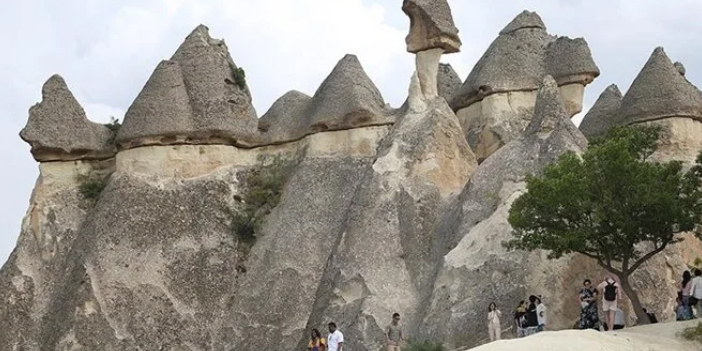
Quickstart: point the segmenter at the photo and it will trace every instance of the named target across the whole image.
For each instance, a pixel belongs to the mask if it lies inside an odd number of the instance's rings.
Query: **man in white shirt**
[[[690,296],[697,300],[697,304],[696,308],[697,312],[697,317],[702,317],[702,270],[696,268],[694,272],[695,277],[691,281],[691,285]]]
[[[327,339],[328,351],[342,351],[342,348],[344,340],[343,335],[337,328],[336,323],[332,322],[328,324],[328,328],[330,333]]]
[[[537,331],[539,332],[544,331],[546,323],[546,313],[547,309],[545,305],[543,304],[541,295],[540,295],[538,296],[537,297],[537,303],[536,310],[537,314],[538,326]]]

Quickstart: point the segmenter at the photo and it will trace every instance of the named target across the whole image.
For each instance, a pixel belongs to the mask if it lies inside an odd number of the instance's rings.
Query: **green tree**
[[[669,246],[680,241],[678,233],[692,231],[702,218],[702,154],[698,156],[696,164],[686,171],[680,161],[652,162],[649,158],[656,149],[661,129],[654,127],[621,127],[610,130],[604,138],[594,142],[580,157],[572,152],[562,155],[558,161],[546,167],[542,175],[527,177],[527,192],[515,201],[510,210],[509,221],[513,228],[512,239],[504,243],[509,250],[546,250],[552,260],[575,252],[596,260],[599,265],[619,278],[622,288],[631,301],[640,325],[649,322],[636,292],[628,281],[631,276],[646,261]]]

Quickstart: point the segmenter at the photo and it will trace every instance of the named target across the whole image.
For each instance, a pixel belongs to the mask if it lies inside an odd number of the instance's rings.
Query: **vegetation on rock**
[[[681,336],[687,340],[693,341],[697,341],[698,343],[702,344],[702,323],[698,323],[698,325],[694,327],[690,327],[685,329],[681,334]]]
[[[542,175],[527,177],[527,192],[514,202],[508,219],[513,228],[513,238],[503,244],[509,249],[532,250],[547,250],[550,258],[554,259],[570,253],[578,253],[596,260],[600,266],[618,277],[624,291],[631,301],[639,324],[649,323],[637,294],[629,282],[632,273],[649,259],[669,246],[683,240],[675,234],[694,230],[702,217],[702,155],[698,156],[696,165],[685,172],[680,161],[654,162],[648,158],[656,150],[660,129],[655,127],[618,127],[609,131],[604,138],[595,141],[580,157],[572,152],[564,154],[559,160],[545,169]]]
[[[113,144],[115,141],[118,132],[121,126],[121,125],[118,119],[112,116],[110,118],[110,122],[106,124],[104,124],[112,133],[112,134],[108,140],[108,144]]]
[[[402,351],[444,351],[447,349],[441,343],[428,341],[414,342],[410,341],[407,345],[402,348]]]
[[[245,89],[246,87],[246,77],[244,69],[240,67],[237,68],[233,70],[234,74],[234,79],[235,83],[239,86],[240,89]]]
[[[237,210],[233,211],[231,222],[233,232],[241,239],[249,242],[255,240],[257,231],[264,218],[279,204],[283,188],[292,171],[292,162],[276,156],[270,161],[261,166],[246,171],[239,175],[242,186],[242,192],[235,199],[242,204]]]
[[[81,183],[79,186],[79,191],[83,198],[87,200],[93,200],[97,199],[107,185],[107,179],[86,179],[81,181]]]

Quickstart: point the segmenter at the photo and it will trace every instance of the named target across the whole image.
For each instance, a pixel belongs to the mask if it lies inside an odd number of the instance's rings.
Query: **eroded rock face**
[[[20,137],[26,142],[30,144],[32,154],[37,161],[63,161],[87,159],[104,159],[112,157],[115,151],[112,141],[113,137],[112,131],[105,126],[89,121],[86,116],[85,112],[68,88],[63,78],[57,74],[47,80],[42,89],[42,101],[30,108],[27,124],[20,133]]]
[[[438,95],[444,98],[449,103],[456,91],[461,87],[462,81],[458,75],[450,64],[439,64],[438,75],[437,79],[438,85]]]
[[[483,312],[492,300],[502,307],[504,326],[511,325],[509,315],[512,305],[537,289],[546,292],[554,288],[557,282],[548,278],[562,263],[546,261],[539,253],[506,252],[501,243],[510,238],[511,228],[507,222],[508,212],[512,202],[525,191],[525,175],[540,172],[546,165],[554,161],[565,151],[581,152],[587,145],[586,139],[571,122],[562,102],[556,82],[548,75],[539,90],[534,116],[523,136],[507,144],[478,167],[470,182],[442,218],[436,234],[436,247],[445,254],[443,262],[440,261],[433,287],[422,305],[427,307],[422,314],[424,318],[415,331],[423,337],[446,341],[448,348],[478,344],[483,338],[485,326]]]
[[[126,114],[123,126],[117,138],[121,148],[129,148],[146,145],[197,144],[232,144],[242,146],[253,146],[257,139],[257,115],[251,103],[251,96],[246,84],[244,71],[234,63],[223,40],[210,38],[207,26],[200,25],[189,35],[177,50],[170,60],[161,62]]]
[[[614,83],[605,89],[584,117],[579,127],[582,133],[590,140],[603,135],[610,128],[616,124],[617,114],[621,105],[622,95],[617,86]]]
[[[407,47],[408,52],[414,53],[435,48],[440,48],[446,53],[454,53],[460,51],[461,42],[458,36],[458,29],[455,27],[450,8],[446,0],[403,0],[402,10],[410,17],[410,32],[406,39]]]
[[[553,76],[560,88],[566,110],[571,117],[581,111],[584,87],[599,75],[599,70],[592,59],[587,43],[582,38],[574,39],[549,35],[540,17],[534,12],[524,11],[504,28],[475,66],[462,86],[452,97],[451,106],[459,117],[467,139],[480,161],[485,159],[502,146],[520,136],[533,114],[537,88],[540,81],[544,75],[549,74]]]

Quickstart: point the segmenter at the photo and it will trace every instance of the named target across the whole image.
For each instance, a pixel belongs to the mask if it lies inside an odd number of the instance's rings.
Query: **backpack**
[[[604,299],[607,301],[616,301],[617,299],[616,289],[615,282],[607,282],[607,284],[604,289]]]

